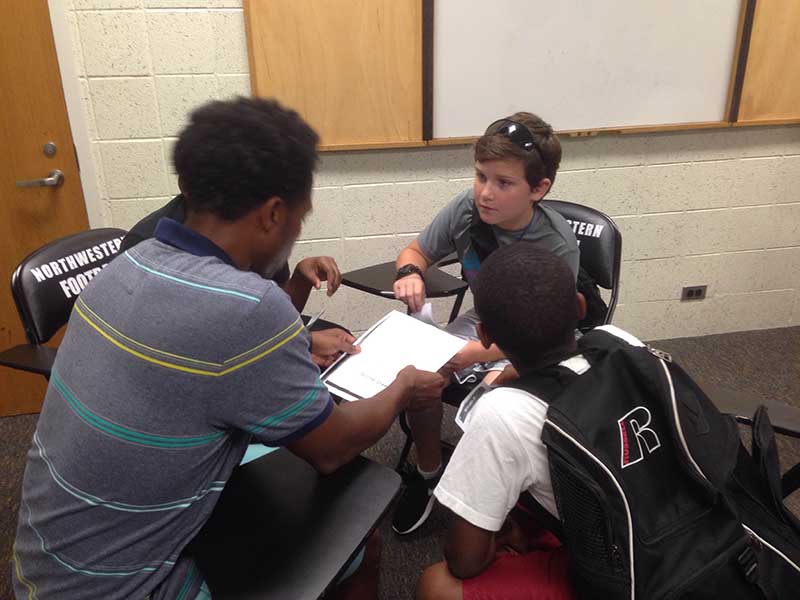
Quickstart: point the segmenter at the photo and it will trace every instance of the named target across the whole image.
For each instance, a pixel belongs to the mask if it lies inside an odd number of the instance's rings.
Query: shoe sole
[[[406,535],[411,533],[423,525],[428,518],[432,510],[433,506],[435,502],[435,498],[432,493],[427,503],[426,508],[419,520],[410,528],[406,530],[402,531],[398,530],[393,524],[392,528],[394,532],[400,535]]]

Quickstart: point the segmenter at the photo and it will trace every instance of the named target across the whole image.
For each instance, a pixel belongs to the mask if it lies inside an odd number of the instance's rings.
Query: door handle
[[[46,178],[16,182],[16,187],[59,187],[64,181],[64,173],[57,169],[49,172]]]

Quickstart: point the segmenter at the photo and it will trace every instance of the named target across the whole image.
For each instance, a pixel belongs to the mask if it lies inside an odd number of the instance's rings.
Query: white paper
[[[335,395],[351,399],[368,398],[377,394],[394,381],[399,371],[410,365],[422,370],[435,372],[464,347],[467,341],[397,311],[392,311],[361,336],[355,343],[361,347],[361,353],[343,357],[326,370],[321,379]]]
[[[426,302],[420,310],[420,311],[411,314],[412,317],[430,325],[437,326],[437,324],[433,316],[432,310],[433,310],[431,302]]]

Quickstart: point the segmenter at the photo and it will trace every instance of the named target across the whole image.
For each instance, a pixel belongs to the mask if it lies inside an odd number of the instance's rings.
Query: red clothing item
[[[574,600],[575,596],[568,575],[568,555],[563,545],[549,550],[535,550],[521,555],[507,554],[501,555],[484,571],[476,577],[463,580],[463,600]]]
[[[548,530],[539,526],[534,517],[522,504],[518,503],[514,511],[520,516],[516,520],[525,533],[528,540],[529,551],[523,554],[508,553],[499,555],[490,566],[476,577],[463,580],[463,600],[572,600],[576,598],[569,580],[567,551],[555,535]]]

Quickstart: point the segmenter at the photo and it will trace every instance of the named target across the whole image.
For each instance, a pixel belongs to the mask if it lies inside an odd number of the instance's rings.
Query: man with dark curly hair
[[[190,147],[185,144],[173,148],[173,162],[177,171],[177,163],[181,161],[183,176],[179,177],[178,185],[181,192],[162,207],[144,217],[133,226],[124,237],[121,244],[120,253],[127,251],[146,239],[154,237],[158,222],[164,217],[183,223],[187,216],[189,179],[196,186],[216,178],[221,178],[226,187],[239,185],[228,180],[228,174],[237,172],[223,168],[237,161],[241,148],[229,147],[225,156],[220,156],[217,148],[217,163],[203,166],[212,168],[208,173],[197,172],[199,166],[184,159]],[[302,312],[308,300],[312,288],[320,289],[322,282],[327,282],[327,296],[332,296],[338,289],[341,283],[341,274],[336,260],[329,256],[311,256],[298,261],[293,272],[289,271],[288,256],[275,258],[274,264],[268,265],[261,275],[276,282],[289,296],[296,309]],[[320,332],[325,329],[338,328],[336,324],[319,318],[312,330],[312,337],[323,338],[328,334]],[[312,358],[321,368],[329,365],[330,359],[312,354]]]
[[[381,438],[400,411],[428,409],[438,401],[445,380],[439,375],[406,367],[389,387],[371,399],[336,406],[325,388],[309,351],[331,358],[343,350],[354,353],[353,338],[344,332],[312,340],[288,295],[276,283],[262,277],[284,263],[312,206],[311,193],[318,136],[296,113],[268,100],[242,98],[226,102],[213,102],[197,109],[177,142],[173,156],[186,201],[185,222],[161,218],[153,237],[124,252],[95,278],[77,300],[56,360],[26,466],[14,553],[14,589],[18,598],[28,597],[89,600],[201,598],[206,590],[194,562],[183,552],[210,515],[223,488],[251,442],[285,447],[323,473],[334,471]],[[374,596],[378,576],[374,564],[371,573],[362,569],[345,584],[349,598]]]

